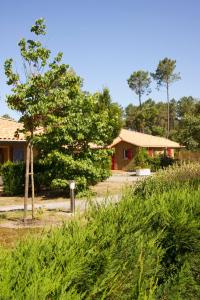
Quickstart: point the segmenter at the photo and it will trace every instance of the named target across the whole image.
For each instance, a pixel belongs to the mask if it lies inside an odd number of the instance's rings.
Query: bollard
[[[70,186],[69,184],[70,188],[70,209],[71,213],[73,213],[74,215],[75,211],[75,192],[74,194],[75,186],[75,181],[70,181]]]

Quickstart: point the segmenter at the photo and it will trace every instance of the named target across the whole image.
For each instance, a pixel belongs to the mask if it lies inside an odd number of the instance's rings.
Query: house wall
[[[21,142],[1,142],[0,145],[0,163],[3,163],[9,160],[12,161],[24,160],[25,158],[25,150],[26,146],[25,143]]]
[[[137,153],[139,149],[139,147],[133,145],[122,141],[123,142],[121,142],[114,146],[115,151],[112,162],[112,169],[115,170],[125,170],[123,171],[133,170],[134,168],[134,158]],[[174,149],[156,148],[145,148],[150,157],[155,157],[165,153],[166,150],[166,156],[174,157]],[[124,150],[131,150],[132,155],[131,159],[124,158]]]
[[[134,161],[134,157],[136,154],[138,150],[138,147],[128,143],[121,141],[123,142],[121,142],[114,146],[115,151],[114,156],[114,160],[112,165],[114,170],[127,170],[131,169],[132,166]],[[124,150],[128,150],[131,149],[132,153],[132,159],[125,159],[124,156]]]

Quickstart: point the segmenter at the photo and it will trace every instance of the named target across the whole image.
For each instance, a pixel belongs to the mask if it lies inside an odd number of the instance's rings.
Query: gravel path
[[[42,204],[35,204],[35,208],[38,209],[43,209],[52,210],[59,209],[63,209],[67,211],[70,211],[70,203],[69,199],[66,199],[66,201],[50,203]],[[106,198],[104,197],[97,197],[91,200],[95,203],[100,204],[106,202],[116,202],[120,200],[121,199],[121,195],[113,195]],[[87,199],[76,199],[75,202],[76,210],[84,211],[89,203],[90,201]],[[0,212],[5,212],[12,211],[23,210],[25,206],[21,205],[11,205],[9,206],[1,206],[0,208]],[[31,205],[28,205],[26,209],[31,210]]]
[[[125,183],[135,182],[142,179],[141,178],[141,177],[134,176],[134,173],[127,173],[129,172],[122,174],[115,174],[106,180],[107,183],[111,182],[122,183],[127,184]],[[56,202],[49,203],[35,204],[35,208],[38,209],[46,209],[48,210],[63,209],[67,211],[70,211],[70,203],[69,199],[66,199],[66,201]],[[111,202],[115,202],[120,200],[121,196],[121,194],[117,194],[107,197],[97,197],[92,199],[92,201],[100,204],[106,201]],[[6,212],[10,211],[23,210],[24,208],[23,204],[19,204],[19,205],[0,206],[0,212]],[[77,199],[75,204],[76,206],[76,210],[84,211],[88,203],[88,199]],[[31,205],[28,205],[28,210],[31,210]]]

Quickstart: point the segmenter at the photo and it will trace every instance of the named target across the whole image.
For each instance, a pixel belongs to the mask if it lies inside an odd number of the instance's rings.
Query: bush
[[[160,170],[154,175],[145,179],[145,180],[138,182],[134,187],[134,194],[139,195],[143,197],[148,197],[155,193],[161,193],[175,187],[180,187],[185,184],[189,184],[193,187],[198,186],[200,182],[200,163],[189,163],[187,164],[183,164],[179,165],[177,164],[173,165],[166,169]]]
[[[24,190],[24,182],[25,170],[25,166],[23,162],[13,163],[9,161],[5,163],[4,163],[1,168],[1,172],[3,181],[4,193],[11,196],[18,195],[22,194]]]
[[[65,194],[69,194],[69,180],[76,180],[76,193],[88,189],[89,185],[93,185],[108,178],[111,174],[111,163],[110,150],[96,150],[86,154],[86,156],[75,159],[70,155],[62,154],[59,152],[55,151],[48,155],[46,159],[34,162],[34,172],[35,188],[36,192],[40,191],[41,187],[43,187],[61,192],[65,191]],[[4,164],[1,169],[4,185],[4,191],[6,195],[18,195],[23,194],[24,190],[25,172],[25,163],[21,162],[13,163],[9,161]]]
[[[141,147],[135,157],[134,162],[135,168],[149,168],[154,172],[162,168],[165,168],[174,164],[176,161],[174,158],[163,155],[152,157],[147,154],[147,150],[142,148]]]
[[[110,150],[91,150],[83,155],[75,154],[74,156],[66,154],[65,152],[62,153],[56,150],[50,153],[44,158],[40,161],[44,166],[46,176],[45,180],[45,184],[50,187],[67,191],[69,188],[69,180],[76,180],[76,191],[82,191],[92,185],[104,180],[110,176],[111,172],[111,161]]]
[[[2,174],[4,193],[7,195],[14,196],[18,195],[22,195],[24,193],[25,175],[25,163],[23,162],[16,162],[14,163],[10,161],[9,161],[5,163],[4,163],[1,168],[1,176]],[[44,166],[40,164],[36,161],[34,164],[34,174],[35,186],[35,190],[39,192],[41,185],[44,185],[45,181],[45,173]]]
[[[176,167],[163,171],[162,176],[166,175],[166,182],[170,175],[174,178],[175,173],[182,186],[171,185],[171,189],[163,191],[158,189],[149,196],[133,195],[131,190],[126,192],[119,203],[97,206],[93,206],[87,213],[85,223],[73,222],[66,224],[61,228],[54,229],[43,235],[38,239],[29,238],[26,242],[20,243],[13,251],[0,252],[0,287],[1,299],[106,299],[110,300],[133,299],[167,299],[171,300],[200,299],[200,274],[199,267],[200,259],[199,255],[200,251],[200,203],[199,199],[200,185],[196,182],[194,186],[187,183],[189,179],[193,180],[200,171],[200,165]],[[188,170],[192,169],[182,181],[183,169]]]
[[[149,157],[146,150],[147,149],[139,148],[137,153],[134,159],[135,167],[138,168],[145,168],[149,166]]]

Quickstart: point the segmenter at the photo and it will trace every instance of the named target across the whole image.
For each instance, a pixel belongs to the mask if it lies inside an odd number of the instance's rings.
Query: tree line
[[[160,60],[158,65],[154,73],[150,73],[147,71],[141,70],[133,72],[127,81],[130,88],[138,95],[139,99],[139,104],[141,108],[142,102],[142,95],[145,94],[149,94],[151,91],[150,86],[152,78],[157,83],[157,87],[159,90],[162,86],[166,88],[167,100],[167,127],[166,136],[169,137],[170,129],[170,103],[169,88],[171,84],[180,79],[181,79],[180,74],[181,73],[175,73],[176,64],[176,60],[174,60],[167,58],[162,59],[164,60]],[[139,129],[142,130],[142,128]]]
[[[200,101],[191,96],[189,97],[183,97],[178,101],[174,99],[169,101],[169,116],[168,113],[168,103],[160,102],[156,102],[152,99],[148,99],[139,106],[130,104],[125,108],[124,113],[124,127],[145,133],[155,135],[166,137],[169,129],[169,138],[180,143],[190,150],[200,150]]]

